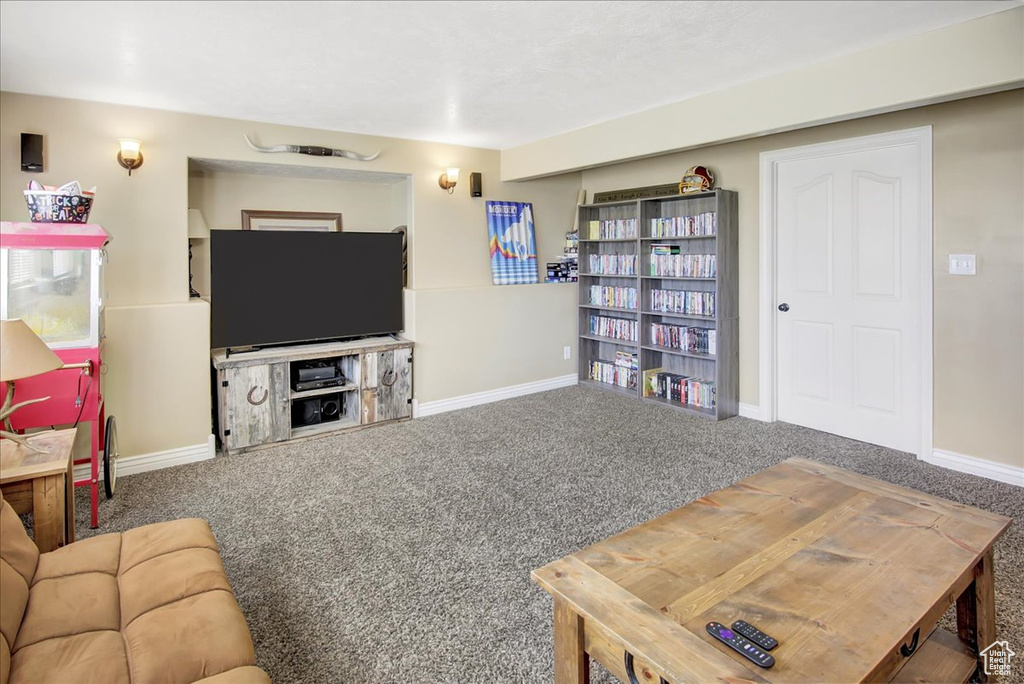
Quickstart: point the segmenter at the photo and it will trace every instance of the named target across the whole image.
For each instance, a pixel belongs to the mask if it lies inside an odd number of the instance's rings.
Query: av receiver
[[[330,378],[295,382],[293,389],[298,392],[341,386],[346,384],[346,380],[344,376],[340,374],[336,377]]]

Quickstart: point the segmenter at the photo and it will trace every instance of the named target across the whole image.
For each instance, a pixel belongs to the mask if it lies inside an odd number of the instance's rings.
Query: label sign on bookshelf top
[[[679,182],[668,184],[594,193],[593,198],[593,204],[598,204],[655,198],[676,197],[683,199],[714,194],[714,190],[704,193],[679,194]]]

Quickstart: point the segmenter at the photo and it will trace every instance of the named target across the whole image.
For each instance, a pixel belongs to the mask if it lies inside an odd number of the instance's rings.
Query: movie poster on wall
[[[535,233],[531,203],[499,201],[486,201],[486,207],[488,226],[492,279],[493,285],[531,284],[539,282]]]

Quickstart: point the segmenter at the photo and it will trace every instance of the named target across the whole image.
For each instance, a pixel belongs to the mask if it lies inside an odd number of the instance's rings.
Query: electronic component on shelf
[[[303,382],[298,382],[294,384],[293,389],[298,392],[308,391],[333,387],[339,387],[346,384],[346,380],[343,375],[339,374],[339,376],[334,378],[321,380],[314,380]]]
[[[324,360],[320,359],[293,364],[292,377],[292,389],[298,392],[320,389],[345,385],[347,381],[336,360]]]

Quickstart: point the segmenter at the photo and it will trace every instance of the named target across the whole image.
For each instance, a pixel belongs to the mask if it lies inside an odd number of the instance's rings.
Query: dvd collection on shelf
[[[590,304],[596,306],[626,309],[637,309],[637,289],[628,287],[615,287],[595,285],[591,285],[589,289],[590,299]]]
[[[577,232],[567,232],[562,255],[554,262],[550,262],[546,264],[547,271],[546,282],[578,282],[578,252],[579,236]]]
[[[588,239],[592,240],[609,239],[627,239],[636,238],[637,232],[637,220],[634,218],[626,219],[593,220],[589,222],[589,226]]]
[[[651,289],[652,311],[662,313],[691,315],[706,317],[715,317],[715,292]]]
[[[661,367],[644,371],[644,396],[657,396],[672,402],[688,406],[709,410],[714,410],[717,401],[715,382],[665,371]]]
[[[690,327],[673,325],[661,323],[651,323],[651,343],[657,346],[684,351],[689,353],[715,356],[717,352],[717,331],[713,328]]]
[[[579,207],[580,247],[578,302],[576,317],[579,347],[578,379],[608,390],[633,394],[639,400],[668,406],[675,410],[720,420],[738,415],[738,313],[737,309],[738,197],[734,190],[716,189],[707,192],[626,199],[618,197]]]
[[[633,276],[637,274],[636,270],[637,264],[637,255],[633,254],[595,254],[589,256],[588,262],[589,268],[589,274],[602,275],[618,275]]]
[[[638,325],[637,321],[633,320],[602,316],[594,315],[590,315],[590,333],[594,335],[624,341],[633,342],[637,342]]]
[[[696,215],[665,218],[651,218],[651,237],[657,238],[664,237],[714,237],[717,232],[717,220],[715,212],[707,212]]]
[[[548,262],[546,266],[547,270],[546,282],[577,282],[578,278],[577,261],[560,260],[556,262]]]
[[[639,361],[637,354],[623,351],[617,351],[615,361],[611,363],[603,360],[595,360],[590,363],[590,379],[595,381],[630,389],[636,389]]]
[[[650,265],[650,276],[698,278],[715,278],[717,274],[716,256],[712,254],[681,254],[679,245],[667,245],[655,244],[651,246]]]

